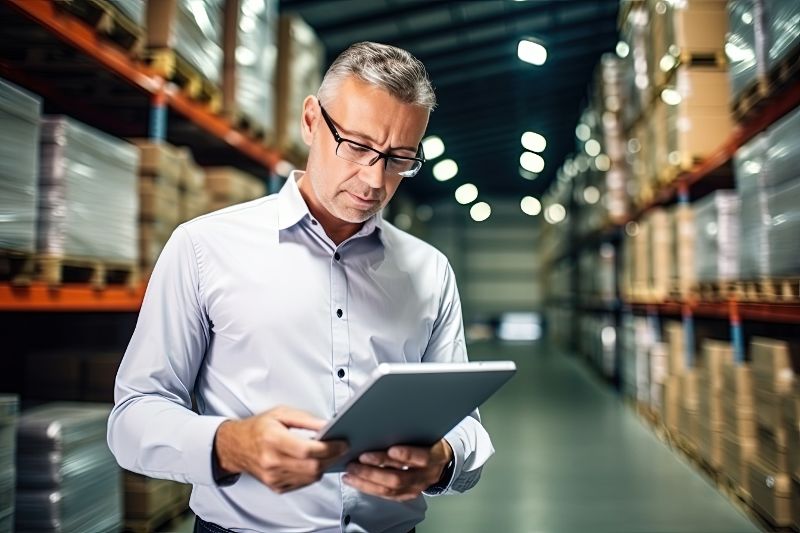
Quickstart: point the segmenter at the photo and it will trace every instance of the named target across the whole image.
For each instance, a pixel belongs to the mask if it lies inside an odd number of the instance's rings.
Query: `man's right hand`
[[[227,420],[220,425],[215,436],[215,448],[219,465],[223,470],[232,474],[244,472],[258,479],[276,493],[284,493],[304,487],[320,480],[327,467],[347,452],[347,443],[340,441],[330,441],[324,442],[301,438],[290,432],[290,427],[318,431],[327,423],[306,412],[283,406],[279,406],[262,414],[242,420]]]

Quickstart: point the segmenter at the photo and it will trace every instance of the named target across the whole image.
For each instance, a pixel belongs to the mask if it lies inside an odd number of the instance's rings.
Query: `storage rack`
[[[282,156],[278,151],[237,128],[228,118],[217,113],[206,103],[190,98],[175,84],[167,80],[125,48],[111,41],[88,23],[58,6],[51,0],[0,0],[0,76],[42,96],[49,111],[62,111],[112,134],[122,137],[148,137],[190,147],[201,165],[232,164],[266,180]],[[94,287],[83,283],[52,287],[40,282],[19,286],[0,281],[0,311],[97,311],[136,312],[141,306],[146,280],[134,287]],[[30,49],[57,55],[59,61],[31,65],[28,54]],[[105,100],[93,98],[91,106],[83,100],[87,97],[82,92],[87,87],[100,86],[104,93],[114,95]]]

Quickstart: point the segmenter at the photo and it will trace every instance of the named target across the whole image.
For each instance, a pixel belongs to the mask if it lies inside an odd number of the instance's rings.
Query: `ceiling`
[[[423,203],[452,197],[456,187],[468,181],[478,186],[481,197],[504,197],[539,196],[546,189],[566,155],[575,149],[574,129],[583,106],[587,103],[588,86],[601,54],[613,50],[617,40],[616,23],[619,0],[496,0],[474,1],[417,0],[280,0],[280,11],[299,13],[317,32],[326,48],[329,63],[351,43],[369,40],[395,45],[407,49],[425,64],[436,91],[439,104],[432,115],[427,133],[441,136],[447,149],[443,158],[452,158],[459,166],[458,176],[444,183],[434,180],[430,162],[417,177],[404,183],[402,188]],[[522,133],[529,130],[546,136],[545,169],[533,182],[522,178],[519,172],[519,158],[523,151],[520,140]],[[548,59],[540,68],[520,61],[515,53],[519,39],[532,36],[547,47]]]

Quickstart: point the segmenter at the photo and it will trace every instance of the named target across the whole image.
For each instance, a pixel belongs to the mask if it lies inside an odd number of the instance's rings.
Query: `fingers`
[[[426,480],[427,472],[416,470],[399,470],[392,468],[382,468],[355,463],[351,463],[347,469],[347,473],[343,478],[344,482],[362,492],[387,499],[398,501],[406,501],[417,497],[430,484]]]
[[[431,449],[418,447],[406,446],[395,446],[390,448],[387,453],[389,458],[413,468],[428,468],[431,464]]]
[[[269,411],[270,416],[280,422],[287,427],[294,428],[308,429],[318,431],[324,427],[327,422],[312,415],[304,411],[284,406],[280,406]]]

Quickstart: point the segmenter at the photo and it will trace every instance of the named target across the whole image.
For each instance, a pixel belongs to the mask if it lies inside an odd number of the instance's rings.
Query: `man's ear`
[[[315,96],[310,95],[305,98],[303,105],[303,111],[301,117],[301,133],[303,141],[307,146],[311,146],[311,145],[319,117],[317,100]]]

